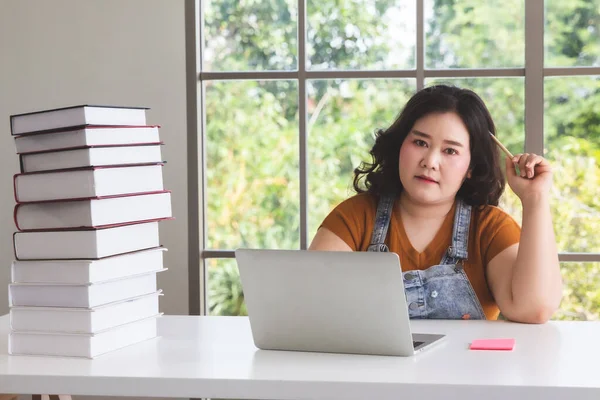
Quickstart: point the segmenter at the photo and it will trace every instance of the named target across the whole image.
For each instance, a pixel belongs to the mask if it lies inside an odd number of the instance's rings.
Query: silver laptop
[[[441,340],[445,335],[412,334],[410,324],[399,259],[396,253],[278,250],[239,249],[235,252],[255,346],[262,349],[401,356],[410,356]]]

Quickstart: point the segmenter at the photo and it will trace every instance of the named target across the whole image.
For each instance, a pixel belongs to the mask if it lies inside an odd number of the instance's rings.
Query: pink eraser
[[[515,343],[515,339],[477,339],[472,342],[470,346],[470,350],[513,350]]]

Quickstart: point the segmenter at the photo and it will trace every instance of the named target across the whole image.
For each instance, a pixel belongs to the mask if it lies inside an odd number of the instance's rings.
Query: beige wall
[[[9,267],[13,258],[12,235],[15,229],[12,217],[13,202],[12,175],[17,172],[18,164],[9,130],[9,115],[34,110],[80,104],[104,104],[148,106],[148,122],[161,125],[161,136],[164,141],[163,156],[168,162],[164,169],[165,187],[173,191],[172,202],[175,220],[161,223],[161,241],[169,250],[166,255],[166,266],[170,269],[159,276],[159,286],[166,294],[161,299],[161,310],[168,314],[188,314],[187,262],[186,117],[184,0],[0,0],[0,316],[8,311],[7,286],[9,282]]]

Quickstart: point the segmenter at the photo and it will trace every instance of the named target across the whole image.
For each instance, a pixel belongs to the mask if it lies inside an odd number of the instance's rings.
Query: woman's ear
[[[470,179],[472,175],[472,169],[470,169],[467,171],[466,178],[466,179]]]

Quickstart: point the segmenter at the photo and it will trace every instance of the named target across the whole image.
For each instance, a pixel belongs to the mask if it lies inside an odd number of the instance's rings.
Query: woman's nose
[[[432,169],[436,170],[439,166],[439,158],[437,154],[438,153],[433,151],[429,151],[425,153],[421,162],[421,166],[424,168]]]

